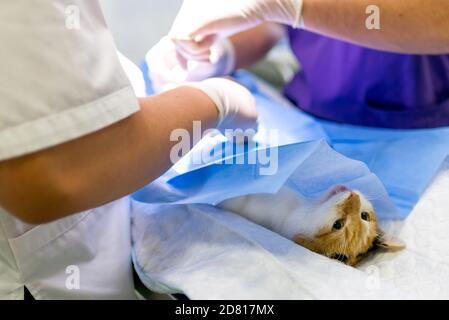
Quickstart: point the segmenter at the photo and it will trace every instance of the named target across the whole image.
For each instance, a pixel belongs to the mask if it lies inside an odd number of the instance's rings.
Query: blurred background
[[[142,62],[148,50],[169,32],[171,26],[182,3],[183,0],[100,0],[107,23],[114,36],[117,47],[122,53],[139,66]],[[291,53],[287,42],[283,41],[268,55],[266,59],[249,69],[261,78],[267,81],[275,87],[281,89],[284,85],[293,75],[298,67],[296,60]]]
[[[135,63],[139,64],[142,60],[148,50],[159,41],[161,37],[167,34],[174,19],[182,3],[182,0],[100,0],[106,20],[114,36],[118,49]]]

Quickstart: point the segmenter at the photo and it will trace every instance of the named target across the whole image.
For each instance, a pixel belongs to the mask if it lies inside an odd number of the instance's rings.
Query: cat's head
[[[349,265],[354,266],[371,251],[378,248],[382,248],[388,250],[399,250],[405,247],[403,242],[395,238],[384,233],[379,227],[374,209],[370,202],[364,195],[359,192],[354,190],[350,190],[343,186],[337,186],[330,191],[314,205],[313,210],[310,215],[310,229],[302,234],[296,234],[292,239],[297,243],[315,252],[340,261]]]

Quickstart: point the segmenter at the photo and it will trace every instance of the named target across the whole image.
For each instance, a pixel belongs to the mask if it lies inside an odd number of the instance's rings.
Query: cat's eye
[[[370,219],[369,213],[364,211],[364,212],[361,213],[361,219],[367,221],[369,221],[369,217]]]
[[[340,220],[335,221],[333,225],[333,230],[338,230],[342,229],[344,225],[344,220],[342,219],[338,219]]]

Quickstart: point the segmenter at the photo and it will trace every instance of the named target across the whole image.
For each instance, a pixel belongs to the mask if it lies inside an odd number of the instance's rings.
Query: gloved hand
[[[183,86],[189,86],[200,90],[211,98],[214,102],[218,110],[219,115],[217,128],[224,134],[226,129],[234,130],[241,130],[254,129],[255,132],[258,124],[257,122],[258,114],[256,106],[256,101],[252,94],[243,86],[234,81],[223,78],[212,78],[199,82],[184,83]]]
[[[174,42],[167,37],[165,37],[149,51],[146,56],[146,60],[149,70],[149,76],[152,81],[155,92],[161,92],[174,87],[186,81],[200,81],[212,77],[229,75],[235,69],[235,52],[232,43],[226,38],[221,39],[212,45],[211,50],[206,50],[207,56],[201,61],[197,58],[191,59],[179,53]]]
[[[170,38],[176,41],[178,47],[183,49],[178,51],[182,54],[188,52],[190,57],[202,57],[207,49],[219,38],[227,37],[231,35],[251,28],[268,21],[286,24],[295,27],[299,27],[302,21],[302,10],[303,0],[190,0],[185,0],[169,34]]]

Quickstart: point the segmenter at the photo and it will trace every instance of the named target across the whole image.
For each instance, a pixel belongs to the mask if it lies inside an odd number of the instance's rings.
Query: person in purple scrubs
[[[187,73],[185,80],[198,80],[203,77],[229,74],[233,70],[252,65],[265,55],[287,31],[292,50],[302,67],[285,89],[285,95],[301,109],[319,118],[342,123],[375,127],[412,129],[449,126],[449,0],[376,1],[377,6],[372,6],[371,0],[250,0],[235,2],[207,0],[186,0],[170,32],[173,50],[177,51],[178,62],[183,65]],[[162,67],[159,60],[159,67],[151,70],[163,82],[173,81],[170,71],[171,66]],[[152,51],[152,57],[163,51],[160,43]],[[187,61],[201,61],[194,67],[188,67]],[[211,50],[216,56],[213,62],[208,58]],[[290,25],[287,30],[283,25]]]
[[[286,96],[303,110],[320,118],[344,123],[367,126],[395,128],[429,128],[449,125],[449,55],[424,55],[402,54],[379,51],[318,35],[310,32],[289,29],[291,47],[295,55],[301,63],[302,69],[287,86],[285,90]]]

